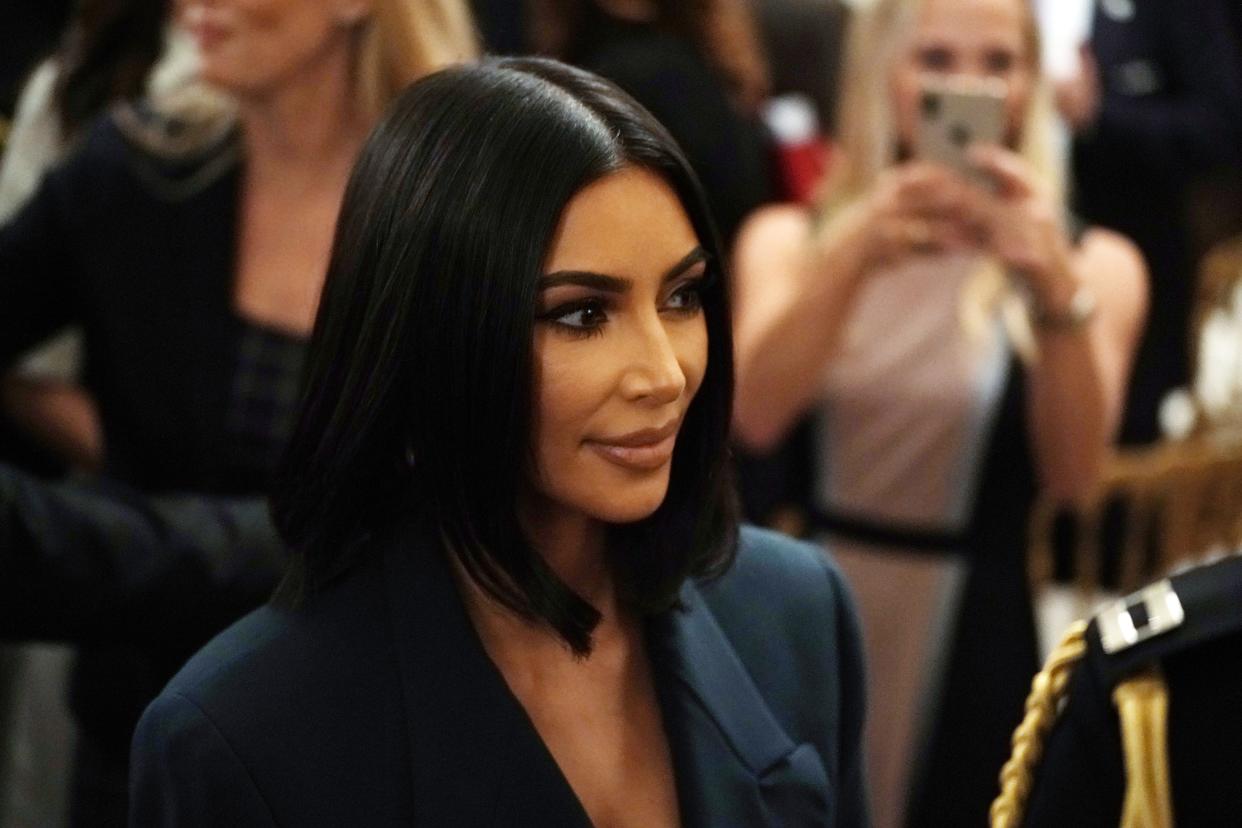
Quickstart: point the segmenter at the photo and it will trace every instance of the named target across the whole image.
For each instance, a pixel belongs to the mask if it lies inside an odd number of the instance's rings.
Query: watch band
[[[1065,308],[1057,311],[1050,311],[1033,301],[1032,314],[1032,322],[1038,330],[1050,332],[1072,331],[1082,329],[1095,315],[1098,303],[1095,293],[1086,286],[1080,284],[1076,288]]]

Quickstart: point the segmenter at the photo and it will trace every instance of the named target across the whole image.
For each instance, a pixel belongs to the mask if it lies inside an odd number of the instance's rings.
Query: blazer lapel
[[[656,616],[648,625],[648,641],[676,773],[682,820],[685,826],[831,826],[833,816],[826,772],[812,744],[796,745],[777,721],[695,585],[687,581],[681,592],[681,607]]]
[[[486,654],[468,616],[438,545],[419,529],[408,524],[383,545],[386,589],[409,732],[415,824],[433,826],[589,826],[587,815],[526,714]]]

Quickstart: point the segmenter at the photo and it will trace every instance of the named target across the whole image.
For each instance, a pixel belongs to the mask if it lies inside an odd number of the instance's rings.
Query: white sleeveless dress
[[[876,828],[900,825],[927,704],[934,701],[943,647],[949,642],[964,565],[951,546],[930,552],[902,537],[952,537],[967,528],[991,429],[1008,379],[1011,353],[999,322],[980,336],[967,335],[960,320],[961,291],[980,265],[977,257],[955,254],[922,257],[870,275],[857,296],[838,350],[825,373],[817,419],[815,507],[829,518],[825,537],[854,587],[862,615],[869,670],[868,761]],[[850,530],[852,525],[882,530],[880,535]]]

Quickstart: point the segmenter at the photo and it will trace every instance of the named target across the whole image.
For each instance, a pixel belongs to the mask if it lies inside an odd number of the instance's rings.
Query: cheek
[[[917,137],[921,91],[920,73],[918,69],[904,61],[892,73],[890,79],[890,90],[896,122],[895,126],[899,143],[907,147],[913,146]]]
[[[227,56],[232,70],[244,78],[243,85],[260,87],[286,76],[311,56],[321,51],[338,30],[316,6],[300,7],[297,3],[281,2],[255,2],[240,5],[238,36],[233,50]]]
[[[265,48],[272,67],[286,68],[300,63],[308,56],[320,50],[332,35],[332,29],[327,20],[310,10],[284,10],[266,9],[263,15],[256,17],[254,32],[261,41],[258,45]]]
[[[687,404],[696,395],[705,375],[708,362],[708,337],[706,320],[701,314],[697,319],[686,324],[684,330],[679,331],[674,342],[678,362],[686,379],[686,390]]]
[[[539,477],[547,478],[550,472],[554,473],[567,456],[577,450],[585,424],[607,391],[599,387],[602,372],[597,353],[595,361],[584,359],[584,353],[593,349],[563,347],[580,343],[557,342],[553,336],[537,336],[535,346],[535,409],[534,428],[536,443],[534,449]]]
[[[1006,102],[1007,116],[1010,134],[1018,138],[1021,134],[1033,91],[1033,83],[1031,77],[1025,73],[1013,75],[1009,80],[1009,94]]]

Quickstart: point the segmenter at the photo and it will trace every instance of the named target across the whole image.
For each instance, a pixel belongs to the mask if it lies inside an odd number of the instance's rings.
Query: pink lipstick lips
[[[608,461],[625,468],[637,471],[655,471],[667,464],[671,459],[680,422],[676,420],[662,427],[643,429],[619,436],[587,441],[587,445]]]

